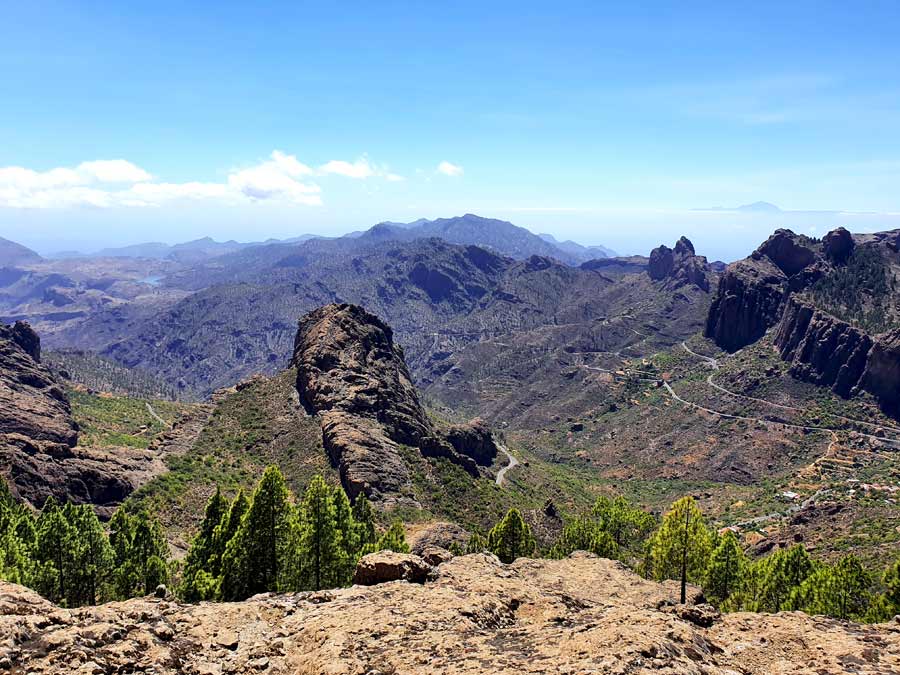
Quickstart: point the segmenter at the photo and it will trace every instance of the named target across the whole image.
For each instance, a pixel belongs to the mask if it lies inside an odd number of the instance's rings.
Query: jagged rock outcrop
[[[446,438],[457,452],[470,457],[482,466],[491,466],[498,452],[498,448],[492,432],[484,420],[477,418],[466,424],[454,425],[450,427],[446,433]]]
[[[0,436],[6,436],[9,442],[11,435],[28,439],[35,448],[72,448],[77,442],[78,428],[72,417],[68,399],[49,369],[40,363],[40,339],[27,323],[18,322],[11,326],[0,325]]]
[[[13,493],[19,498],[39,508],[51,496],[62,502],[94,504],[100,517],[107,517],[135,488],[167,470],[163,460],[170,447],[198,435],[206,414],[199,411],[182,419],[175,429],[165,432],[147,448],[121,447],[94,448],[78,446],[78,427],[73,418],[67,396],[49,368],[40,362],[41,347],[38,335],[24,322],[10,326],[0,325],[0,480],[7,480]]]
[[[455,451],[451,445],[437,434],[420,403],[399,346],[394,345],[392,329],[375,316],[357,306],[349,304],[331,304],[319,308],[300,318],[292,362],[297,369],[297,389],[301,401],[309,412],[319,417],[323,432],[323,444],[333,462],[339,469],[344,488],[352,498],[362,493],[376,500],[396,500],[409,482],[409,471],[402,457],[400,445],[416,447],[423,455],[447,457],[478,476],[478,469],[474,460]]]
[[[729,265],[719,281],[719,285],[708,315],[705,335],[715,341],[721,348],[732,352],[756,341],[780,320],[784,301],[791,292],[803,289],[820,277],[822,272],[819,264],[822,260],[808,239],[785,229],[779,229],[764,242],[750,257]]]
[[[877,338],[869,352],[865,368],[860,381],[860,388],[874,395],[879,401],[886,412],[896,417],[900,415],[900,330],[895,329]]]
[[[775,336],[775,342],[783,359],[792,363],[790,374],[800,380],[828,387],[841,396],[848,397],[859,382],[866,368],[867,360],[873,341],[866,333],[792,296],[787,302]]]
[[[693,245],[688,238],[682,236],[678,241],[673,250],[662,244],[651,252],[647,269],[649,276],[656,281],[665,280],[670,287],[677,288],[686,284],[692,284],[705,291],[709,291],[709,281],[708,277],[709,267],[705,257],[696,255]]]
[[[827,233],[823,239],[823,248],[825,256],[832,262],[836,264],[844,264],[850,256],[854,248],[854,241],[850,232],[842,227],[840,227]]]
[[[0,582],[0,669],[39,675],[82,673],[154,672],[160,675],[264,672],[305,675],[328,673],[335,675],[447,673],[458,675],[549,673],[667,673],[671,675],[715,675],[787,673],[856,673],[870,675],[900,671],[900,623],[861,625],[798,613],[718,615],[704,607],[677,605],[678,587],[674,582],[659,584],[638,577],[619,563],[578,553],[564,560],[519,560],[508,566],[485,554],[456,557],[437,568],[435,581],[422,584],[398,582],[309,593],[260,595],[243,602],[186,604],[151,597],[74,610],[57,608],[22,587]]]

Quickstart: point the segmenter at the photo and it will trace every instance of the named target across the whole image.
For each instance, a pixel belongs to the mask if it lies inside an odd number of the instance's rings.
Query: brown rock
[[[850,256],[854,247],[854,242],[851,233],[843,227],[840,227],[827,233],[823,239],[823,249],[826,257],[831,261],[837,264],[843,264]]]
[[[0,582],[0,597],[14,605],[22,598],[21,611],[0,614],[0,636],[24,636],[7,655],[16,672],[67,675],[88,660],[103,664],[108,672],[154,672],[160,675],[179,673],[258,672],[258,666],[279,673],[367,673],[480,675],[486,673],[651,673],[729,675],[736,673],[842,673],[851,670],[862,675],[900,672],[900,624],[861,625],[791,612],[777,614],[725,613],[707,628],[681,616],[671,603],[678,597],[678,583],[659,584],[640,578],[616,562],[583,555],[561,560],[520,560],[508,567],[485,555],[460,556],[441,565],[436,581],[425,584],[390,584],[334,590],[331,602],[313,604],[305,594],[287,595],[269,594],[242,602],[186,605],[139,599],[76,610],[58,610],[51,623],[42,608],[35,614],[23,588]],[[99,649],[85,650],[85,634],[105,634],[112,626],[121,631],[119,639]],[[161,620],[177,628],[171,640],[158,640],[151,630]],[[225,649],[211,637],[226,631],[242,638]]]
[[[420,530],[410,537],[410,546],[413,553],[421,556],[425,548],[434,547],[450,550],[454,545],[464,549],[470,537],[470,533],[466,529],[455,523],[447,522],[435,522]]]
[[[353,583],[358,585],[369,586],[395,581],[406,581],[416,583],[425,583],[433,568],[417,555],[397,553],[392,551],[380,551],[362,557],[358,563],[354,574]]]
[[[362,493],[376,500],[394,500],[410,480],[408,469],[400,454],[400,444],[416,447],[425,455],[447,457],[477,475],[477,468],[470,458],[459,455],[450,444],[439,438],[420,403],[399,346],[394,345],[392,329],[375,316],[357,306],[348,304],[331,304],[317,309],[300,318],[292,362],[297,369],[297,389],[300,399],[309,412],[319,417],[323,432],[323,445],[339,469],[343,486],[352,499]]]
[[[437,546],[426,546],[419,555],[423,559],[425,563],[432,567],[436,567],[450,560],[455,556],[448,550]]]

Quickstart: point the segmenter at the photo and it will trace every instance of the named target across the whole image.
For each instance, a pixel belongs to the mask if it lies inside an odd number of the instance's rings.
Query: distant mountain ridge
[[[550,235],[537,235],[527,229],[499,219],[487,218],[469,213],[461,216],[431,220],[421,219],[409,223],[381,222],[359,235],[360,239],[386,240],[391,239],[406,241],[422,238],[437,237],[454,244],[480,246],[519,260],[535,255],[554,258],[570,265],[577,265],[592,259],[609,257],[615,253],[601,246],[586,247],[571,241],[559,242]]]
[[[40,255],[34,251],[22,245],[4,238],[0,237],[0,267],[13,266],[24,263],[31,263],[40,261],[42,259]]]
[[[519,260],[535,255],[551,257],[570,265],[578,265],[589,260],[616,256],[615,252],[603,246],[585,246],[570,240],[559,242],[550,234],[539,235],[507,221],[483,217],[470,213],[461,216],[431,220],[422,218],[406,223],[391,221],[380,222],[368,229],[349,232],[339,237],[330,237],[306,234],[290,238],[251,242],[226,241],[220,242],[208,237],[172,245],[160,242],[146,242],[120,247],[111,247],[87,254],[75,251],[60,252],[50,257],[59,259],[98,258],[138,258],[186,263],[197,263],[251,248],[264,246],[297,244],[316,239],[329,240],[338,239],[358,241],[362,243],[391,240],[404,241],[426,238],[437,237],[454,244],[480,246]]]

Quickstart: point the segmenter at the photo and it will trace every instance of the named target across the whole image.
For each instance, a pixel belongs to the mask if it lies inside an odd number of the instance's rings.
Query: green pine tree
[[[405,531],[401,520],[394,520],[388,529],[381,536],[378,540],[374,550],[388,550],[400,553],[409,553],[410,549],[405,538]]]
[[[817,566],[802,545],[797,544],[787,549],[780,549],[759,563],[762,577],[759,596],[755,611],[774,612],[797,608],[792,605],[790,598],[795,589],[799,588],[807,578],[816,571]]]
[[[861,620],[867,615],[872,599],[872,578],[855,556],[848,553],[833,567],[821,566],[804,580],[802,584],[791,593],[790,604],[796,609],[801,609],[807,613],[825,615],[844,620]]]
[[[70,588],[69,583],[74,570],[74,531],[54,498],[50,497],[46,502],[38,521],[37,534],[36,557],[43,567],[39,583],[38,592],[57,603],[66,604],[69,597]]]
[[[337,526],[336,513],[332,492],[321,476],[316,475],[308,486],[299,510],[301,527],[300,534],[300,548],[305,586],[314,590],[342,585],[346,566],[340,533]]]
[[[353,504],[353,511],[352,515],[357,529],[357,538],[361,548],[367,544],[375,544],[378,539],[375,522],[375,512],[365,495],[359,494]]]
[[[563,558],[578,550],[588,551],[605,558],[616,558],[619,552],[619,548],[614,539],[613,535],[607,531],[595,520],[586,516],[581,516],[566,523],[560,536],[549,552],[551,558]]]
[[[488,551],[488,540],[483,536],[477,532],[473,532],[468,540],[465,552],[467,554],[473,554]]]
[[[701,512],[692,497],[688,496],[677,500],[664,517],[661,525],[649,542],[648,571],[657,579],[678,579],[681,583],[681,603],[686,602],[686,586],[688,581],[701,582],[710,551],[710,534],[706,526]]]
[[[168,570],[166,562],[168,555],[168,548],[161,525],[145,510],[140,510],[134,518],[134,533],[131,546],[129,561],[137,576],[138,587],[133,591],[146,595],[151,594],[159,584],[167,583],[168,578]]]
[[[294,575],[291,544],[295,542],[294,535],[293,514],[284,477],[276,466],[271,466],[266,469],[251,498],[249,508],[241,519],[238,530],[228,543],[223,557],[222,594],[225,600],[241,600],[258,593],[281,590]]]
[[[74,564],[75,574],[71,584],[77,587],[77,592],[73,590],[72,605],[94,605],[111,597],[110,586],[114,569],[114,555],[107,536],[92,506],[82,505],[72,509],[68,517],[74,533]]]
[[[511,508],[501,521],[488,533],[488,549],[497,556],[503,562],[508,564],[520,557],[525,557],[533,555],[535,547],[535,541],[528,526],[517,509]]]
[[[213,539],[213,551],[210,556],[209,571],[212,576],[219,577],[222,573],[222,561],[228,544],[239,530],[242,518],[249,508],[250,503],[243,489],[239,489],[238,493],[232,501],[219,524],[214,530]]]
[[[602,529],[610,535],[617,549],[622,548],[630,549],[639,547],[656,525],[656,520],[653,515],[632,505],[623,496],[617,496],[612,499],[601,495],[595,502],[592,513]]]
[[[742,550],[735,533],[729,530],[719,537],[718,541],[712,551],[706,571],[706,579],[704,585],[704,591],[713,602],[718,605],[724,604],[742,584],[745,572],[749,564],[749,560]]]
[[[183,576],[179,591],[181,597],[190,602],[214,599],[208,594],[215,584],[210,584],[206,576],[213,576],[211,572],[213,560],[217,553],[215,536],[217,530],[228,511],[229,505],[217,485],[216,490],[207,502],[202,523],[198,532],[192,540],[190,548],[185,560]],[[201,572],[207,573],[202,579],[198,578]]]
[[[332,499],[335,510],[335,524],[339,537],[341,553],[341,562],[336,569],[336,586],[348,585],[351,581],[361,550],[365,543],[362,538],[366,531],[354,521],[352,506],[342,486],[338,485],[332,489]]]

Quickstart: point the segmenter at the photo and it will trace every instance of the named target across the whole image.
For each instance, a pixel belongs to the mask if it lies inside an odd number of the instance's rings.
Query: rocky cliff
[[[74,420],[67,396],[47,366],[41,363],[41,349],[39,336],[24,322],[10,326],[0,325],[0,480],[7,479],[13,494],[37,507],[41,507],[48,497],[54,496],[56,500],[95,504],[101,516],[106,516],[138,486],[166,469],[162,459],[171,440],[169,431],[148,449],[128,447],[102,448],[80,447],[78,443],[78,426]]]
[[[654,248],[650,256],[647,271],[652,280],[665,281],[670,288],[677,288],[686,284],[692,284],[704,291],[709,291],[708,265],[705,257],[696,255],[693,245],[686,237],[680,237],[673,250],[664,245]]]
[[[805,288],[821,276],[823,260],[820,254],[821,247],[808,238],[780,228],[748,258],[729,265],[719,282],[717,292],[709,311],[705,334],[726,351],[735,351],[757,340],[780,320],[784,301],[790,292]]]
[[[344,489],[354,498],[361,493],[375,499],[392,501],[398,499],[409,482],[409,471],[402,457],[401,445],[416,448],[425,455],[446,457],[478,476],[478,462],[485,459],[481,436],[469,434],[476,441],[468,452],[466,443],[451,443],[436,431],[420,403],[399,346],[395,345],[391,328],[375,316],[353,304],[331,304],[319,308],[300,318],[292,362],[297,369],[297,390],[306,410],[319,418],[323,432],[323,443],[332,461],[339,469]]]
[[[719,615],[707,605],[676,605],[678,594],[675,583],[659,584],[642,579],[615,562],[577,553],[565,560],[519,560],[509,567],[484,554],[454,558],[437,566],[433,581],[414,583],[400,581],[328,591],[285,595],[265,594],[237,603],[186,605],[165,599],[146,598],[75,610],[58,608],[23,588],[0,582],[0,669],[33,674],[151,672],[163,674],[273,673],[299,675],[334,675],[452,673],[459,675],[490,673],[657,673],[705,675],[792,673],[900,673],[900,624],[860,625],[796,613]]]
[[[791,297],[787,301],[774,339],[783,359],[792,363],[790,371],[791,375],[801,380],[828,387],[843,397],[848,397],[859,382],[866,367],[869,352],[874,342],[865,332],[834,317],[795,297]]]

